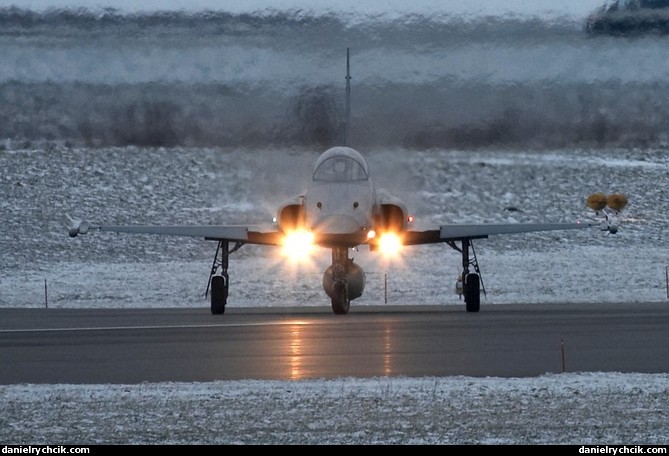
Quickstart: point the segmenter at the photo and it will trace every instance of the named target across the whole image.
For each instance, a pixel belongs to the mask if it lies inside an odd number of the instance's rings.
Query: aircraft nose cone
[[[315,227],[316,230],[327,234],[349,234],[357,232],[361,229],[360,225],[351,217],[344,215],[330,215],[319,220]]]

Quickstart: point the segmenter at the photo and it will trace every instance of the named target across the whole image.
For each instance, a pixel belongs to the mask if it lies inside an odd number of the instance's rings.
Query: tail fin
[[[350,73],[350,66],[349,49],[347,46],[346,65],[346,87],[345,110],[345,119],[343,137],[343,145],[348,146],[349,131],[350,119],[350,82],[351,78]]]

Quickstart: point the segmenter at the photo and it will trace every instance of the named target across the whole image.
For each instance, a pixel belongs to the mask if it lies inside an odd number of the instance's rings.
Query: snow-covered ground
[[[73,239],[67,237],[66,215],[111,224],[179,224],[268,223],[281,203],[302,191],[318,152],[298,150],[177,149],[110,148],[106,149],[22,150],[0,151],[0,188],[5,197],[0,203],[0,307],[42,307],[46,280],[49,307],[207,307],[204,293],[216,243],[195,239],[93,233]],[[474,242],[488,296],[483,305],[542,302],[655,302],[667,300],[665,271],[669,263],[669,249],[664,241],[669,203],[663,192],[669,163],[664,150],[566,150],[551,152],[492,151],[398,151],[361,151],[367,156],[377,185],[397,192],[417,219],[417,228],[436,227],[443,223],[570,222],[592,216],[584,203],[591,192],[626,193],[630,200],[619,234],[609,235],[596,229],[501,236]],[[389,304],[451,304],[460,302],[454,288],[461,262],[459,253],[442,244],[405,248],[401,260],[389,262],[363,248],[352,255],[366,272],[368,284],[363,296],[353,305],[384,305],[386,277]],[[271,247],[245,246],[231,257],[231,306],[272,306],[329,305],[319,283],[331,257],[326,249],[318,252],[310,264],[291,266]]]
[[[48,8],[100,8],[108,6],[128,11],[177,10],[221,10],[245,13],[264,11],[288,10],[325,12],[340,11],[348,13],[363,13],[375,16],[382,14],[392,17],[398,14],[429,14],[444,7],[429,0],[421,0],[408,3],[403,1],[393,0],[359,2],[348,0],[334,3],[330,2],[295,0],[257,0],[251,1],[229,0],[224,3],[214,0],[150,0],[140,3],[129,0],[100,1],[96,0],[21,0],[0,0],[0,7],[19,5],[23,7],[38,10]],[[598,0],[564,0],[558,4],[550,0],[536,0],[532,2],[516,1],[499,2],[495,0],[451,0],[447,6],[451,14],[464,15],[491,15],[518,14],[536,15],[551,13],[555,15],[585,15],[604,2]]]
[[[444,378],[391,378],[318,380],[293,382],[244,380],[195,384],[175,383],[129,385],[22,385],[0,386],[0,442],[20,444],[353,444],[669,444],[669,374],[610,374],[582,373],[578,374],[552,374],[534,378],[513,379],[456,377]]]

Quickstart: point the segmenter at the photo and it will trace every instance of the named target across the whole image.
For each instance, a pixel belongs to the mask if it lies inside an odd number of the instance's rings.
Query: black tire
[[[335,297],[331,299],[332,309],[334,313],[338,315],[343,315],[348,313],[350,309],[350,300],[348,299],[346,287],[344,283],[338,282],[334,286]]]
[[[211,313],[215,315],[222,314],[225,312],[225,307],[227,303],[228,289],[228,282],[227,277],[221,276],[213,276],[211,280]]]
[[[474,273],[471,273],[466,275],[464,283],[463,293],[465,301],[466,307],[466,312],[479,312],[480,308],[480,279],[478,274]]]

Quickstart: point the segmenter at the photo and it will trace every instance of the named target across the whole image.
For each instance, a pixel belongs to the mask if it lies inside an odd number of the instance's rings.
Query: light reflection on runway
[[[289,342],[288,353],[290,354],[289,363],[290,371],[289,378],[292,380],[297,380],[304,377],[303,366],[303,359],[304,353],[303,348],[303,326],[307,323],[299,321],[291,323],[289,327]]]
[[[311,320],[290,320],[276,326],[281,330],[281,343],[274,349],[276,358],[272,362],[281,373],[282,378],[297,380],[312,378],[314,374],[324,369],[338,370],[340,365],[345,365],[369,350],[372,354],[365,365],[365,369],[376,370],[380,375],[389,376],[396,374],[394,366],[396,356],[394,342],[396,327],[392,322],[384,322],[382,329],[365,331],[369,340],[363,346],[359,346],[359,341],[351,339],[348,335],[352,331],[357,332],[358,322],[339,320],[334,326],[334,331],[325,336],[326,329],[322,323]],[[314,357],[314,352],[320,352],[321,356]]]
[[[390,324],[386,323],[384,330],[384,353],[383,351],[384,375],[386,376],[390,376],[393,374],[392,365],[392,329]]]

